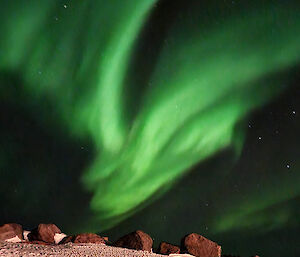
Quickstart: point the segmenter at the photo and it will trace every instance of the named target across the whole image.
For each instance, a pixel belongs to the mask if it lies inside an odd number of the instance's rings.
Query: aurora
[[[38,103],[48,101],[57,122],[74,138],[90,138],[97,154],[86,169],[82,170],[81,185],[93,195],[89,206],[95,215],[84,225],[95,230],[98,223],[103,230],[114,226],[151,202],[171,188],[173,184],[194,166],[226,148],[232,147],[237,157],[243,146],[244,131],[242,125],[250,112],[268,102],[283,91],[291,71],[300,62],[300,7],[297,1],[282,2],[278,1],[254,1],[250,4],[238,3],[234,9],[219,1],[212,1],[204,6],[201,2],[193,1],[180,16],[171,19],[164,34],[160,35],[158,51],[152,58],[143,58],[144,53],[139,48],[146,30],[160,1],[154,0],[66,1],[38,0],[22,1],[8,1],[6,8],[0,9],[0,70],[13,72],[23,79],[21,101]],[[234,227],[230,218],[224,217],[224,224],[216,224],[216,231],[222,231]],[[5,84],[0,84],[0,100],[5,98]],[[40,115],[47,120],[47,111],[43,110]],[[217,2],[222,6],[217,8]]]

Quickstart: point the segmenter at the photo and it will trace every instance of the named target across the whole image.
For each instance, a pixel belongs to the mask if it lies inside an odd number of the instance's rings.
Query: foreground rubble
[[[214,242],[196,233],[192,233],[187,235],[182,238],[180,246],[173,245],[167,242],[161,242],[158,248],[153,250],[153,240],[148,234],[140,230],[135,231],[123,236],[114,242],[110,242],[108,237],[103,237],[93,233],[85,233],[73,235],[66,235],[54,224],[40,224],[35,228],[30,231],[24,230],[21,225],[14,223],[9,223],[0,226],[0,256],[96,256],[133,257],[137,256],[152,257],[167,256],[174,257],[178,256],[185,257],[191,256],[200,257],[221,257],[221,246]],[[231,255],[222,255],[224,257]]]

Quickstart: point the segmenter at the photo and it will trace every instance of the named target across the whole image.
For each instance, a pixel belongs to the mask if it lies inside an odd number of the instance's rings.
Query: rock
[[[39,224],[38,228],[34,229],[28,236],[29,241],[41,241],[54,244],[55,242],[54,237],[56,233],[60,234],[61,232],[61,230],[54,224]]]
[[[92,243],[101,244],[105,244],[105,239],[98,235],[93,233],[82,233],[84,234],[79,234],[73,237],[72,240],[75,243]]]
[[[221,255],[221,247],[217,244],[215,242],[211,241],[204,237],[198,234],[194,233],[193,233],[186,236],[182,239],[182,246],[181,252],[186,252],[197,257],[220,257]]]
[[[8,240],[14,238],[17,236],[20,240],[23,240],[23,229],[21,225],[14,223],[7,223],[9,224],[5,224],[1,226],[0,227],[0,240]]]
[[[106,244],[107,240],[106,242],[105,238],[93,233],[82,233],[82,234],[67,236],[63,238],[62,239],[58,244],[65,244],[70,242],[75,243],[91,243],[102,244]]]
[[[162,254],[168,255],[171,254],[179,254],[180,252],[180,247],[170,244],[166,242],[161,242],[157,251],[157,253]]]
[[[114,243],[113,242],[113,246],[132,249],[138,250],[141,250],[151,252],[152,248],[153,242],[152,238],[147,234],[144,232],[140,230],[138,230],[124,236],[119,239]]]
[[[76,236],[72,235],[71,236],[67,236],[62,239],[59,243],[60,244],[65,244],[70,242],[74,242],[74,237]]]
[[[35,229],[27,235],[28,241],[30,242],[38,240],[37,237],[37,231],[36,230],[38,229]]]
[[[63,233],[56,233],[54,236],[54,238],[55,244],[59,244],[66,236],[67,238],[67,235]]]

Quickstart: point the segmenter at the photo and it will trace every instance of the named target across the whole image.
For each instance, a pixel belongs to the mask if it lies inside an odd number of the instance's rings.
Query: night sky
[[[282,95],[269,104],[251,114],[248,118],[248,124],[246,140],[241,155],[238,160],[234,161],[230,150],[224,151],[191,169],[189,173],[169,192],[160,199],[115,228],[110,230],[108,234],[116,238],[130,230],[134,230],[137,224],[146,231],[150,231],[156,241],[167,239],[173,243],[180,244],[180,236],[195,231],[214,240],[222,245],[223,253],[247,256],[257,254],[261,256],[299,256],[299,218],[300,213],[299,202],[299,137],[298,132],[300,128],[299,117],[299,77]],[[222,222],[224,212],[236,218],[237,227],[228,232],[217,234],[213,232],[213,224],[216,220]],[[251,214],[242,216],[242,221],[239,217],[239,213],[248,206],[256,206],[256,201],[258,205],[264,204],[261,209],[255,210]],[[282,200],[277,200],[282,193]]]
[[[300,220],[299,130],[300,94],[300,4],[296,1],[212,1],[208,4],[203,1],[140,0],[86,1],[82,3],[74,1],[17,1],[1,2],[0,15],[0,157],[0,223],[17,222],[29,230],[41,223],[55,223],[66,233],[99,232],[113,240],[136,229],[142,229],[153,237],[155,247],[162,240],[177,244],[186,233],[196,232],[218,243],[224,254],[272,256],[300,256],[299,242]]]

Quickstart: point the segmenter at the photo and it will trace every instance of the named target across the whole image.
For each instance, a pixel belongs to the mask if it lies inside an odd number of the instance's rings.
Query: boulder
[[[54,224],[39,224],[39,226],[31,232],[28,236],[29,241],[41,241],[54,244],[55,242],[55,241],[54,237],[56,233],[60,234],[61,232],[61,230]]]
[[[113,242],[113,246],[131,249],[140,250],[151,252],[152,248],[153,242],[152,238],[147,234],[144,232],[140,230],[138,230],[124,236],[119,239],[114,243]]]
[[[101,244],[105,244],[105,239],[98,235],[93,233],[82,233],[77,235],[72,238],[72,242],[77,243],[92,243]]]
[[[76,236],[72,235],[71,236],[67,236],[62,239],[59,243],[60,244],[65,244],[70,242],[74,242],[74,237]]]
[[[221,248],[219,245],[212,241],[196,233],[193,233],[186,236],[182,239],[181,249],[182,251],[180,252],[186,252],[197,257],[220,257],[221,255]]]
[[[70,242],[75,243],[89,243],[102,244],[106,244],[106,242],[105,238],[93,233],[82,233],[82,234],[67,236],[62,239],[59,243],[60,244],[65,244]]]
[[[166,242],[161,242],[157,251],[157,253],[162,254],[168,255],[171,254],[179,254],[180,252],[180,247],[170,244]]]
[[[18,240],[23,240],[23,229],[21,225],[14,223],[7,223],[9,224],[5,224],[1,226],[0,227],[0,240],[13,240],[17,239],[16,236],[20,239]]]

